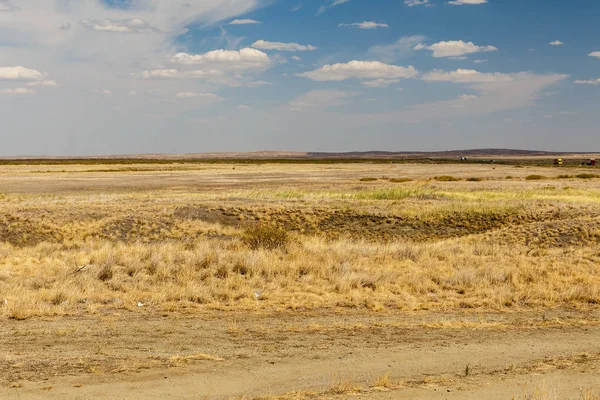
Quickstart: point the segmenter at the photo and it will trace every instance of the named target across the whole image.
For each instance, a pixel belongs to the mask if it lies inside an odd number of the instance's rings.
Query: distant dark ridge
[[[79,161],[85,163],[107,163],[121,161],[130,162],[139,161],[163,163],[172,161],[193,162],[216,162],[222,160],[228,161],[242,160],[255,161],[278,160],[303,160],[307,161],[314,160],[393,160],[446,159],[457,158],[462,156],[491,159],[498,157],[506,158],[539,157],[578,157],[585,155],[600,154],[600,152],[554,152],[534,150],[504,149],[466,149],[462,150],[437,151],[433,152],[415,151],[398,152],[384,151],[348,152],[292,152],[278,151],[203,153],[175,154],[141,154],[90,156],[22,156],[0,157],[0,163],[75,163]]]
[[[512,156],[516,157],[531,156],[561,156],[585,154],[589,154],[591,152],[554,152],[534,150],[502,149],[468,149],[464,150],[455,150],[431,152],[421,152],[417,151],[401,152],[374,151],[360,152],[331,153],[325,152],[310,152],[306,154],[310,157],[319,158],[327,158],[331,157],[336,158],[386,158],[409,157],[414,157],[418,158],[425,157],[449,157],[472,156],[486,157],[495,156]]]

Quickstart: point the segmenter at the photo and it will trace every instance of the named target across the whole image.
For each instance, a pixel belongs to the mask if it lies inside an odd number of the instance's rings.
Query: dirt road
[[[332,316],[286,314],[282,315],[247,316],[220,313],[174,318],[131,313],[126,315],[109,315],[92,319],[61,319],[53,321],[6,321],[0,329],[0,399],[180,399],[227,398],[244,395],[252,398],[294,392],[313,393],[313,398],[346,398],[352,393],[357,397],[371,400],[388,399],[509,399],[529,393],[558,393],[547,398],[577,398],[583,389],[600,391],[600,326],[590,322],[598,319],[596,314],[539,314],[490,315],[468,314],[343,314]],[[388,388],[375,388],[377,380],[389,373]]]

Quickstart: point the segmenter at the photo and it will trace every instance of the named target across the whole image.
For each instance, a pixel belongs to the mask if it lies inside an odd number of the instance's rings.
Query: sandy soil
[[[349,393],[335,395],[336,382],[348,380],[352,386],[361,385],[364,389],[354,395],[358,398],[371,399],[508,399],[539,391],[577,398],[582,389],[600,389],[600,325],[588,322],[598,320],[599,313],[547,312],[543,314],[456,314],[410,313],[358,314],[346,313],[335,315],[301,314],[253,315],[214,313],[192,317],[154,317],[138,313],[81,319],[62,319],[43,321],[5,321],[0,328],[0,353],[5,356],[0,369],[0,399],[133,399],[166,398],[181,399],[249,397],[286,394],[295,391],[316,393],[313,398],[347,398]],[[390,372],[392,389],[372,388],[376,379]]]

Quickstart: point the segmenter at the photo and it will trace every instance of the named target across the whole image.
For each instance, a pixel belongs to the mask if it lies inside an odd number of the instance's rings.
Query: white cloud
[[[363,84],[364,86],[374,88],[386,87],[400,82],[400,79],[385,79],[379,78],[381,79],[375,79],[371,81],[364,81]]]
[[[259,21],[251,19],[235,19],[228,24],[231,25],[238,25],[255,24],[259,24],[262,22],[260,21]]]
[[[363,85],[369,87],[373,88],[377,88],[386,87],[392,84],[400,83],[400,79],[384,79],[380,78],[380,79],[371,80],[363,82]]]
[[[350,98],[356,95],[356,93],[337,90],[312,90],[298,97],[289,103],[292,110],[299,111],[309,108],[317,107],[318,108],[339,106],[347,104]]]
[[[549,42],[549,45],[556,46],[561,46],[565,44],[563,42],[559,40],[557,40]]]
[[[424,75],[424,79],[432,81],[448,81],[463,84],[476,94],[463,95],[453,99],[411,106],[399,111],[372,115],[373,118],[389,122],[405,122],[431,120],[443,120],[451,118],[479,115],[485,115],[496,112],[525,108],[534,105],[544,90],[568,78],[568,75],[558,74],[537,74],[529,72],[508,73],[491,73],[485,74],[475,71],[464,73],[458,71],[445,73],[440,71]],[[427,79],[433,77],[443,77],[443,79]]]
[[[6,0],[1,0],[0,3],[0,13],[3,12],[10,12],[14,11],[18,9],[18,7],[14,6],[10,1]]]
[[[33,69],[29,69],[21,66],[16,66],[14,67],[0,67],[0,80],[30,81],[39,81],[44,80],[44,75],[38,71]]]
[[[247,110],[251,108],[250,106],[246,105],[238,105],[236,108],[240,110]]]
[[[473,61],[473,62],[477,64],[481,63],[485,63],[489,60],[485,59],[477,59]]]
[[[448,4],[457,5],[475,5],[484,4],[488,2],[488,0],[456,0],[452,1],[449,1]]]
[[[599,78],[595,80],[575,80],[574,83],[577,84],[597,85],[600,85],[600,78]]]
[[[376,61],[360,61],[354,60],[344,64],[339,63],[331,65],[326,65],[316,70],[298,74],[298,76],[309,78],[316,81],[340,81],[352,78],[363,79],[387,79],[410,78],[414,78],[418,76],[418,71],[412,66],[406,67],[391,65]]]
[[[206,65],[218,67],[221,69],[240,70],[264,68],[270,64],[271,60],[266,53],[252,48],[244,48],[238,51],[234,50],[216,50],[208,52],[204,54],[194,55],[186,53],[177,53],[171,58],[171,62],[175,64],[186,65]]]
[[[0,94],[7,95],[34,95],[37,93],[34,90],[25,88],[15,88],[13,89],[4,89],[0,90]]]
[[[291,58],[294,60],[299,61],[303,60],[298,56],[292,56]]]
[[[319,15],[325,12],[331,8],[344,4],[349,2],[351,0],[327,0],[328,4],[324,5],[318,10],[317,15]]]
[[[140,18],[129,18],[122,20],[109,20],[111,19],[96,20],[83,19],[79,23],[87,29],[100,32],[121,33],[135,33],[156,32],[158,29],[152,26],[144,20]]]
[[[402,37],[392,44],[386,45],[378,45],[371,47],[368,51],[371,55],[385,62],[391,62],[408,56],[413,53],[415,45],[425,40],[425,37],[420,35],[416,35],[414,36],[406,36]]]
[[[448,72],[440,70],[436,70],[424,74],[421,79],[425,81],[436,82],[446,82],[469,83],[486,83],[509,82],[513,81],[515,77],[514,75],[501,73],[482,73],[475,70],[458,69],[455,71]]]
[[[51,80],[48,80],[44,81],[36,81],[27,83],[27,86],[32,87],[38,86],[47,87],[56,87],[57,85],[57,83],[55,81]]]
[[[384,28],[388,28],[389,26],[388,24],[384,23],[380,23],[369,21],[364,21],[359,23],[339,24],[338,27],[349,27],[361,29],[367,29]]]
[[[404,4],[408,5],[410,7],[418,6],[423,5],[427,7],[432,7],[432,5],[430,2],[430,0],[404,0]]]
[[[271,42],[263,40],[258,40],[251,45],[251,47],[262,50],[267,50],[290,51],[294,52],[297,51],[313,51],[318,49],[311,45],[303,45],[295,43]]]
[[[219,102],[223,100],[223,98],[217,94],[211,93],[184,92],[180,92],[176,94],[176,98],[183,99],[199,99],[202,103],[207,104]]]
[[[587,56],[593,57],[600,58],[600,51],[596,51],[591,53]]]
[[[164,69],[162,70],[149,70],[143,71],[142,76],[145,79],[176,79],[181,77],[180,72],[174,69]]]
[[[419,44],[413,49],[418,50],[422,50],[426,49],[433,52],[432,56],[436,58],[451,57],[461,57],[470,54],[481,52],[486,52],[499,51],[495,46],[480,46],[476,45],[472,42],[465,42],[460,40],[458,41],[444,41],[436,43],[430,46],[426,46],[422,44]]]

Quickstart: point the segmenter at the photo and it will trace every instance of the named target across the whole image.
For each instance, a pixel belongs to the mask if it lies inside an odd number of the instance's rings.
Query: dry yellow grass
[[[0,315],[20,320],[38,316],[56,316],[122,309],[138,312],[171,312],[213,309],[236,310],[293,310],[355,308],[370,310],[501,310],[556,307],[587,308],[600,304],[600,255],[597,250],[600,234],[600,182],[594,180],[525,181],[525,177],[533,172],[551,176],[552,169],[479,166],[368,165],[276,166],[174,166],[112,167],[90,173],[90,166],[3,166],[0,176],[12,193],[0,194]],[[483,178],[479,181],[438,182],[430,178],[449,174],[465,179],[472,175]],[[362,184],[359,178],[375,174],[389,178]],[[394,176],[409,177],[415,181],[394,183]],[[502,179],[509,171],[517,180]],[[200,187],[191,181],[205,179]]]

